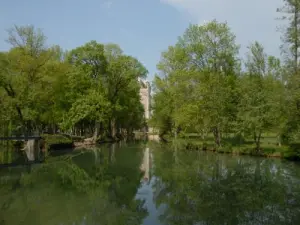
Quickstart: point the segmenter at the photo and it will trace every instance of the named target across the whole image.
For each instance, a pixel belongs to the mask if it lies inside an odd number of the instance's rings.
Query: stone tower
[[[151,115],[150,103],[151,99],[151,90],[150,83],[147,81],[145,81],[139,80],[140,84],[140,90],[141,102],[144,107],[145,113],[144,115],[146,119],[149,119]]]

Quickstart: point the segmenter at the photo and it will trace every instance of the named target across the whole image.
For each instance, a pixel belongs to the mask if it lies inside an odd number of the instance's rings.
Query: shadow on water
[[[65,155],[72,154],[74,151],[74,149],[72,148],[68,149],[64,149],[60,150],[52,151],[49,152],[49,156],[56,157],[62,156]]]

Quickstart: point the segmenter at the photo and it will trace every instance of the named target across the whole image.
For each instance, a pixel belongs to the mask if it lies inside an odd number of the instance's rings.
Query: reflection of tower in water
[[[144,155],[142,163],[140,168],[144,173],[144,174],[143,178],[144,182],[149,182],[150,180],[150,172],[151,164],[151,160],[150,156],[151,157],[149,148],[147,147],[144,151]]]

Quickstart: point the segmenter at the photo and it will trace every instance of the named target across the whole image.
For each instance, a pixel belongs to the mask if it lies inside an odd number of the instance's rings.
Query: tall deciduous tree
[[[47,49],[45,45],[45,37],[41,31],[36,29],[32,26],[20,27],[16,26],[9,30],[9,36],[8,41],[13,47],[9,52],[4,54],[1,61],[2,75],[4,77],[2,80],[2,86],[6,92],[6,93],[13,101],[21,126],[24,129],[22,133],[27,133],[32,130],[37,128],[34,122],[36,118],[35,101],[33,89],[37,88],[42,76],[42,72],[52,56],[52,52]]]
[[[186,129],[192,126],[185,118],[192,118],[193,124],[201,124],[202,128],[196,129],[203,133],[212,132],[217,146],[221,145],[222,132],[236,114],[234,107],[236,100],[235,94],[233,91],[236,81],[236,74],[239,70],[239,67],[237,55],[239,46],[235,44],[235,37],[230,30],[226,23],[219,23],[215,20],[201,26],[197,25],[191,25],[186,31],[175,46],[171,46],[168,50],[162,54],[162,58],[158,66],[161,73],[164,77],[164,82],[168,88],[168,92],[172,100],[172,124],[176,134],[179,129]],[[156,112],[158,112],[157,106],[161,103],[155,102]],[[164,95],[166,91],[162,92],[157,95]],[[157,78],[156,83],[161,82]],[[159,110],[163,113],[163,108]],[[197,123],[194,119],[197,118]]]
[[[136,105],[142,104],[136,99],[139,99],[139,95],[136,93],[139,93],[138,78],[145,78],[148,72],[142,64],[138,60],[131,56],[123,55],[119,47],[115,45],[108,45],[104,48],[107,49],[105,53],[109,63],[108,64],[107,72],[104,79],[104,84],[108,101],[111,103],[110,130],[110,134],[114,139],[117,133],[118,122],[118,115],[120,115],[126,111],[126,102],[123,97],[130,98],[134,97],[136,100],[134,101]],[[134,94],[134,96],[131,95]]]
[[[277,9],[277,12],[284,14],[282,18],[284,20],[288,21],[288,25],[285,29],[283,33],[282,38],[284,44],[282,46],[283,53],[285,53],[286,58],[287,62],[291,65],[294,70],[294,73],[298,73],[299,65],[299,58],[300,36],[300,1],[298,0],[283,0],[284,2],[284,6],[280,8]]]
[[[138,118],[142,115],[141,104],[139,100],[139,92],[138,77],[146,77],[147,71],[141,63],[136,59],[130,56],[124,55],[120,47],[114,44],[103,45],[93,41],[83,46],[76,48],[69,53],[69,61],[80,73],[74,77],[75,88],[79,90],[80,96],[74,97],[77,99],[70,110],[76,119],[70,121],[67,119],[65,125],[77,124],[88,118],[88,120],[95,120],[95,132],[94,137],[97,138],[100,127],[106,127],[110,136],[116,138],[117,133],[122,128],[137,127],[137,123],[133,122],[134,117]],[[87,112],[82,105],[84,101],[90,106],[91,111]],[[85,88],[81,89],[82,85],[81,81],[77,85],[78,79],[86,82]],[[98,118],[92,115],[96,113],[94,109],[100,110]],[[124,121],[133,123],[125,125]],[[71,118],[67,115],[66,118]],[[99,98],[92,97],[99,96]],[[139,119],[135,121],[141,121]]]
[[[289,117],[287,123],[285,135],[285,139],[290,141],[294,141],[300,137],[300,129],[299,125],[300,117],[300,78],[299,63],[300,33],[300,0],[284,0],[284,6],[276,11],[285,15],[281,18],[284,20],[289,22],[283,33],[282,39],[283,43],[282,47],[284,55],[286,56],[285,61],[285,69],[286,85],[288,97],[286,110]]]
[[[240,122],[240,129],[247,135],[252,135],[254,141],[256,145],[256,150],[260,151],[260,145],[263,132],[272,131],[276,128],[278,130],[281,124],[280,122],[284,116],[279,104],[285,103],[282,99],[284,92],[283,84],[280,79],[277,78],[276,68],[274,68],[274,61],[278,61],[273,57],[268,57],[264,50],[263,46],[256,41],[254,44],[250,45],[246,65],[247,73],[240,78],[239,88],[240,92],[240,100],[238,118]]]

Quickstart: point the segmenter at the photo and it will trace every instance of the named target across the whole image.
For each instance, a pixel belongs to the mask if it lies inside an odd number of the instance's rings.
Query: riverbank
[[[54,150],[70,148],[79,147],[87,147],[99,144],[106,143],[110,143],[119,141],[119,139],[114,140],[110,138],[103,138],[96,141],[92,138],[87,138],[80,136],[76,136],[65,134],[46,134],[42,135],[43,140],[44,139],[46,147],[49,150]]]
[[[177,140],[168,138],[168,142],[174,142],[179,145],[181,149],[185,149],[187,151],[209,151],[218,153],[223,154],[242,155],[246,155],[264,157],[268,157],[281,158],[293,161],[300,161],[300,153],[299,155],[300,147],[298,144],[293,144],[289,146],[284,145],[278,146],[273,139],[269,137],[262,140],[260,151],[256,151],[254,143],[250,141],[245,141],[241,144],[236,142],[229,139],[223,142],[221,147],[216,148],[213,140],[209,139],[203,141],[196,138],[178,138]]]

